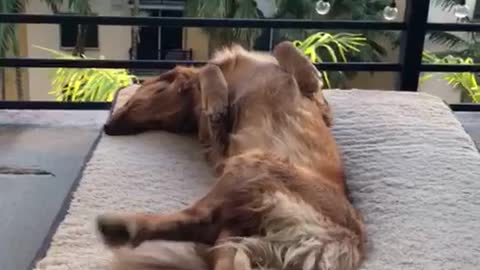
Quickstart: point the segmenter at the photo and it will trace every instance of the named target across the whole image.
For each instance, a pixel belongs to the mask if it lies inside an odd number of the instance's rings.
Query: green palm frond
[[[23,11],[25,6],[25,1],[21,0],[2,0],[0,3],[0,13],[17,13]]]
[[[450,55],[457,57],[465,58],[472,57],[476,62],[480,61],[480,43],[476,41],[476,33],[469,35],[469,40],[455,35],[443,32],[435,32],[434,38],[431,38],[435,43],[447,45],[448,49],[436,52],[435,51],[435,55],[440,58],[446,57]]]
[[[234,12],[234,0],[211,0],[207,1],[197,0],[187,0],[185,4],[185,12],[188,17],[213,18],[225,18],[232,17]]]
[[[253,1],[240,1],[237,3],[237,7],[233,16],[233,18],[242,18],[257,19],[258,15],[256,10],[256,6]],[[244,41],[250,48],[255,40],[259,36],[261,32],[257,29],[252,29],[240,28],[238,29],[234,29],[233,36],[235,40]]]
[[[462,46],[464,46],[464,47],[469,45],[469,42],[461,37],[457,35],[451,33],[445,32],[433,32],[429,35],[428,39],[433,42],[437,44],[445,45],[451,48]]]
[[[118,89],[123,88],[137,81],[136,77],[129,74],[127,70],[123,69],[91,68],[57,68],[51,73],[52,79],[52,88],[49,94],[54,95],[57,101],[71,101],[75,102],[96,101],[112,101],[115,93]],[[38,46],[34,47],[50,52],[56,59],[89,59],[85,57],[78,57],[51,49]]]
[[[16,26],[13,24],[0,24],[0,36],[2,37],[0,40],[0,57],[5,57],[8,51],[11,49],[16,52],[18,49],[16,34]]]
[[[467,93],[474,103],[480,103],[480,89],[477,80],[477,74],[470,72],[456,72],[454,73],[447,73],[439,75],[438,74],[428,73],[422,76],[421,79],[422,82],[440,76],[440,78],[444,80],[453,87],[457,87],[463,90]],[[465,58],[457,57],[452,55],[448,55],[444,57],[438,57],[437,55],[427,52],[423,52],[423,62],[430,64],[450,64],[471,65],[475,64],[474,59],[469,57]]]
[[[325,16],[321,16],[316,13],[315,8],[316,0],[274,0],[270,2],[274,5],[274,18],[309,19],[327,20],[334,19],[375,20],[381,19],[381,15],[385,6],[389,4],[391,0],[371,0],[367,1],[347,0],[330,0],[332,8],[329,14]],[[186,0],[186,15],[190,17],[215,18],[255,18],[259,17],[256,8],[256,1],[248,0]],[[360,53],[345,55],[351,61],[381,61],[382,57],[386,55],[387,50],[383,41],[388,40],[394,44],[398,43],[399,37],[398,33],[382,31],[358,31],[357,33],[362,35],[368,39],[369,46],[365,46]],[[211,45],[215,47],[227,45],[235,42],[251,48],[261,33],[258,29],[237,29],[213,28],[204,28],[211,40]],[[290,29],[279,29],[274,31],[273,45],[284,40],[302,40],[317,31],[308,30]],[[326,60],[331,59],[326,55],[322,55]],[[356,72],[349,72],[348,75],[354,75]],[[329,33],[335,34],[337,32],[333,31]],[[329,50],[325,48],[322,50]]]
[[[52,11],[54,13],[58,13],[61,6],[62,6],[63,2],[63,0],[43,0]]]
[[[91,14],[92,12],[90,2],[89,0],[68,0],[68,7],[70,10],[82,15],[84,15]]]
[[[433,2],[435,6],[439,6],[440,7],[444,10],[448,10],[448,11],[452,10],[452,8],[459,2],[456,0],[434,0]]]
[[[16,24],[0,24],[0,57],[5,57],[8,51],[12,50],[13,54],[18,57],[19,51],[17,37]],[[0,3],[0,13],[19,13],[23,11],[25,7],[25,1],[17,0],[2,0]]]
[[[19,52],[16,29],[16,24],[0,24],[0,57],[5,57],[6,53],[11,50],[14,55],[18,56]],[[27,0],[0,0],[0,13],[20,13],[24,11],[26,6],[29,1]],[[91,8],[89,0],[68,0],[68,6],[70,10],[80,14],[87,14],[91,13]],[[44,2],[51,8],[53,12],[58,12],[59,7],[62,5],[64,0],[41,0]]]
[[[276,7],[276,13],[274,17],[279,18],[288,18],[307,19],[311,18],[315,13],[315,1],[307,0],[275,0],[274,3]]]
[[[468,57],[472,57],[476,61],[480,60],[480,51],[477,47],[478,42],[477,41],[479,33],[475,32],[469,32],[466,36],[462,35],[462,36],[456,34],[445,32],[434,32],[429,35],[428,39],[434,43],[447,46],[449,48],[442,52],[438,52],[436,53],[438,57],[445,57],[449,55],[465,58]],[[447,11],[451,11],[452,9],[459,2],[456,0],[435,0],[433,4]],[[467,22],[469,22],[471,18],[467,18]]]

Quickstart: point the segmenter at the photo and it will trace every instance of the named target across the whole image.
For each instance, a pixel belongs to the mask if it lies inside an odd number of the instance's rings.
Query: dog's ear
[[[156,81],[160,81],[173,82],[175,79],[179,74],[179,72],[177,68],[175,68],[173,69],[168,71],[164,73],[163,73],[155,78]]]
[[[176,79],[183,78],[188,79],[192,77],[196,73],[194,68],[182,67],[178,66],[161,74],[155,77],[148,79],[144,81],[143,85],[146,85],[161,81],[167,82],[170,83],[174,82]]]

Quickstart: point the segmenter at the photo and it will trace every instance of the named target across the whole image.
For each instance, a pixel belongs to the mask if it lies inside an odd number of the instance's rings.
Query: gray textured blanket
[[[445,104],[439,99],[424,94],[375,91],[357,91],[331,90],[326,92],[327,98],[334,110],[334,133],[343,152],[346,165],[348,184],[355,204],[364,213],[369,236],[369,257],[362,268],[367,270],[480,269],[480,156],[471,140]],[[38,269],[58,270],[103,269],[111,256],[98,241],[91,223],[98,213],[106,211],[164,211],[181,207],[203,194],[210,184],[210,176],[195,141],[162,132],[150,132],[138,136],[116,137],[103,136],[87,167],[70,207],[68,214],[55,235],[47,255],[38,265]]]
[[[329,92],[328,99],[334,108],[335,118],[334,133],[343,152],[346,164],[348,184],[355,204],[365,215],[370,242],[370,257],[364,265],[364,269],[376,270],[401,269],[480,269],[480,156],[470,138],[446,106],[437,98],[421,94],[361,91]]]

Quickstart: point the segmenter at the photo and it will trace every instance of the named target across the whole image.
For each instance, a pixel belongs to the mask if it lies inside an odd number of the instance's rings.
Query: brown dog
[[[105,126],[105,132],[110,135],[134,133],[149,129],[160,129],[174,132],[197,131],[199,139],[205,146],[208,159],[216,170],[218,178],[208,194],[186,209],[171,214],[153,215],[142,214],[120,215],[103,215],[98,218],[98,227],[106,243],[111,246],[131,245],[135,247],[145,241],[162,239],[203,243],[215,247],[212,252],[212,267],[216,270],[248,269],[257,266],[273,269],[312,269],[348,270],[357,268],[365,255],[365,230],[360,216],[347,199],[342,161],[329,128],[330,122],[329,108],[321,92],[321,80],[316,68],[288,41],[275,46],[273,55],[246,51],[237,46],[218,52],[208,64],[200,68],[178,67],[144,84],[122,108],[115,112]]]

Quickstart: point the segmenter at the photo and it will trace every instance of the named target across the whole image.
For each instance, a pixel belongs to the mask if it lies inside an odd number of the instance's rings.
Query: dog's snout
[[[113,125],[110,123],[106,123],[105,125],[104,123],[103,129],[105,133],[105,134],[110,135],[115,135],[114,129],[115,130]]]
[[[105,124],[104,125],[103,129],[105,133],[106,134],[110,136],[119,135],[127,135],[131,133],[129,130],[129,129],[124,126],[113,123],[110,121]]]
[[[137,128],[134,126],[128,125],[124,123],[119,124],[117,123],[113,123],[109,120],[105,125],[104,123],[103,129],[106,135],[113,136],[118,135],[116,136],[123,135],[131,135],[140,133],[142,130]]]

